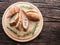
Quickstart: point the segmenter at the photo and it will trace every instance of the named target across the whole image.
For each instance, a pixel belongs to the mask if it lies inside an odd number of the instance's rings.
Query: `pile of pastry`
[[[24,30],[27,31],[29,27],[29,20],[32,21],[39,21],[40,20],[40,16],[38,12],[38,10],[37,12],[35,8],[28,9],[26,8],[20,8],[16,6],[14,6],[10,8],[9,11],[10,15],[9,13],[8,18],[10,18],[9,25],[11,26],[15,26],[17,28],[15,29],[21,30],[22,26]]]

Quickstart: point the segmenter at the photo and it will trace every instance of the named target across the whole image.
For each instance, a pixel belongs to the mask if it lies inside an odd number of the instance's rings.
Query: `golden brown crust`
[[[19,31],[21,29],[22,25],[22,16],[19,11],[19,19],[16,25],[16,27]]]
[[[22,25],[21,21],[20,23],[18,22],[16,26],[16,29],[21,30]]]
[[[28,19],[32,20],[37,21],[40,19],[39,13],[38,13],[34,11],[30,11],[26,12],[23,10],[23,11],[26,15],[28,18]]]
[[[10,8],[9,11],[10,15],[9,13],[8,18],[14,16],[14,14],[18,13],[20,10],[17,6],[14,6]]]
[[[18,16],[18,12],[17,15],[16,15],[14,20],[9,23],[11,26],[15,26],[18,21],[19,17]],[[12,18],[13,18],[13,17],[12,16]]]
[[[39,20],[40,18],[39,14],[35,12],[30,12],[26,13],[26,14],[29,19],[36,21],[34,20]]]

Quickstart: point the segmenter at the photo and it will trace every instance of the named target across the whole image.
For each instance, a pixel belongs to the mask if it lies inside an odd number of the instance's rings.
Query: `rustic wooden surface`
[[[60,45],[60,0],[0,0],[0,45]],[[41,34],[35,39],[31,41],[26,43],[22,43],[14,41],[7,36],[4,32],[2,26],[2,18],[3,14],[7,7],[16,2],[18,2],[19,1],[25,1],[30,2],[37,6],[40,10],[43,16],[44,22],[43,28]]]

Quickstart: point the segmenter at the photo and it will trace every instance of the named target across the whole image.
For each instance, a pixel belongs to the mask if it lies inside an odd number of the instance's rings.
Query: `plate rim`
[[[18,2],[14,3],[7,8],[4,13],[2,17],[2,26],[4,31],[7,36],[13,40],[20,42],[26,42],[30,41],[34,39],[39,35],[42,30],[43,26],[43,17],[40,11],[37,7],[38,6],[36,6],[29,2]],[[18,40],[14,38],[9,35],[8,34],[5,30],[4,26],[3,25],[4,20],[3,22],[3,20],[6,13],[9,7],[17,3],[27,3],[32,5],[36,7],[39,11],[42,17],[42,25],[40,30],[38,34],[37,32],[37,36],[36,34],[34,38],[33,36],[30,40]]]

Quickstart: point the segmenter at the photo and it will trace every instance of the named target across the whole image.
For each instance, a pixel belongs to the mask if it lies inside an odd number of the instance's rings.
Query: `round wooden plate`
[[[14,40],[20,42],[25,42],[30,41],[37,37],[40,33],[42,29],[43,25],[43,18],[41,13],[37,7],[31,3],[27,2],[19,2],[15,3],[9,6],[4,13],[2,19],[2,24],[4,31],[8,36],[9,37]],[[26,39],[21,39],[15,38],[9,34],[7,30],[8,30],[6,27],[7,23],[6,19],[7,21],[6,17],[7,19],[7,15],[6,14],[10,7],[14,7],[12,6],[17,5],[18,7],[19,4],[23,4],[21,3],[30,5],[37,9],[38,13],[39,11],[40,17],[39,28],[35,31],[35,35],[30,38]]]

